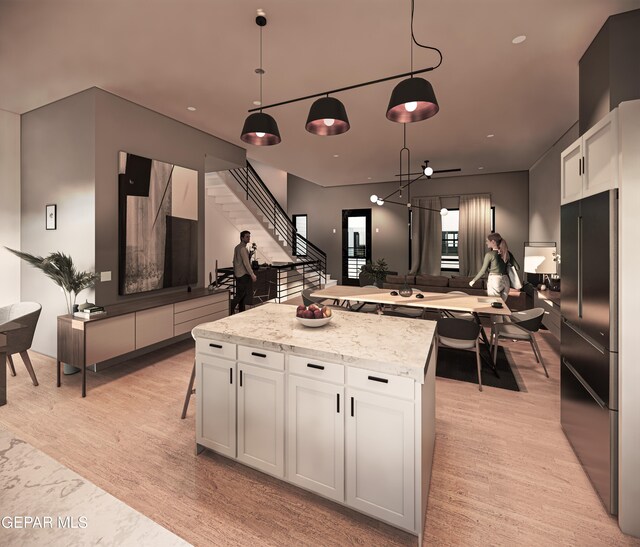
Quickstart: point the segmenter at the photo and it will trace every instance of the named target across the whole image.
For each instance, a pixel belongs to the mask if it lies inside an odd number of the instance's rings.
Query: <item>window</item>
[[[458,241],[459,223],[459,209],[448,209],[449,213],[442,218],[442,240],[441,269],[444,271],[459,271]],[[495,231],[495,207],[491,207],[491,231]]]
[[[308,215],[305,214],[292,215],[292,220],[297,233],[294,241],[293,252],[293,256],[301,256],[303,257],[307,255],[307,248],[306,244],[307,236],[307,225]]]

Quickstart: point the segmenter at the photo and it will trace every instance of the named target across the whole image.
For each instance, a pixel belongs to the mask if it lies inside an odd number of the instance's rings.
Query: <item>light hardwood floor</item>
[[[88,397],[80,398],[80,375],[64,376],[62,388],[55,388],[55,360],[30,352],[41,386],[33,387],[23,366],[17,361],[18,377],[9,377],[8,404],[0,409],[0,422],[20,437],[194,545],[415,545],[417,538],[207,451],[197,457],[194,452],[194,403],[190,407],[186,421],[179,418],[194,356],[193,342],[187,341],[95,374],[88,372]],[[437,435],[433,476],[428,507],[425,540],[426,545],[633,545],[640,542],[621,533],[615,520],[607,515],[564,436],[559,423],[559,344],[549,332],[540,332],[538,339],[552,378],[546,378],[527,344],[507,343],[508,351],[526,385],[527,392],[514,392],[488,387],[479,393],[476,385],[442,379],[437,380]]]

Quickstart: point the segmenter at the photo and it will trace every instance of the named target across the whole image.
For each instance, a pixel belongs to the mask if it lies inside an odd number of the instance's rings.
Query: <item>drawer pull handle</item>
[[[244,386],[243,385],[243,372],[244,371],[240,370],[240,387]]]
[[[381,378],[373,376],[368,376],[368,379],[374,381],[383,383],[387,383],[390,381],[387,379]]]
[[[210,343],[209,346],[213,348],[220,349],[222,349],[223,346],[218,344]]]
[[[337,413],[340,413],[340,395],[338,392],[337,397]]]
[[[230,384],[233,384],[233,370],[234,369],[230,368]]]
[[[268,357],[267,356],[267,355],[262,353],[252,352],[251,355],[254,356],[264,358]]]
[[[311,363],[307,363],[307,367],[320,370],[324,370],[325,368],[324,366]]]
[[[351,417],[354,417],[354,397],[351,397]]]

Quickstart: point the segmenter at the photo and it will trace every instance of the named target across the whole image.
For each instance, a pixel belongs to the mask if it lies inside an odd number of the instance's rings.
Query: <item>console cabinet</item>
[[[549,291],[536,291],[534,294],[534,307],[544,308],[545,312],[542,322],[545,327],[560,341],[561,321],[560,298],[560,293],[553,293]]]
[[[82,369],[82,397],[86,396],[86,367],[126,356],[132,352],[141,352],[155,350],[159,345],[185,339],[195,326],[229,316],[229,290],[223,290],[213,293],[200,289],[187,294],[174,293],[157,297],[129,302],[106,307],[106,313],[90,319],[79,318],[71,315],[58,316],[57,321],[57,386],[61,385],[60,364],[65,363]]]

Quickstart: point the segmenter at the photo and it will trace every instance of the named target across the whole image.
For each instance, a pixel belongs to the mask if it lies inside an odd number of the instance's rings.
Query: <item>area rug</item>
[[[436,371],[436,375],[440,377],[478,384],[476,357],[475,351],[448,348],[440,346],[438,350],[438,359]],[[489,386],[516,391],[522,391],[518,383],[503,347],[498,346],[496,366],[500,379],[483,359],[488,359],[487,351],[481,350],[482,361],[482,386]]]

